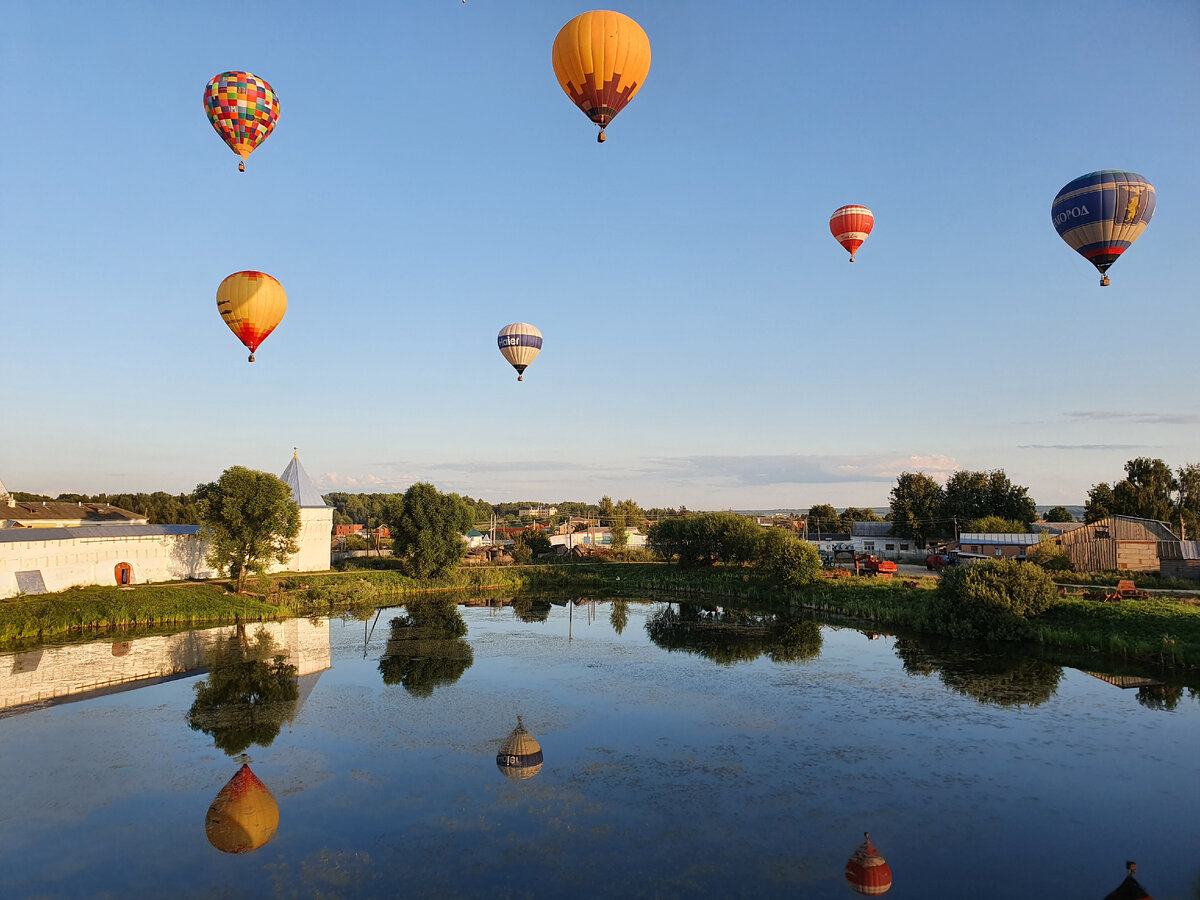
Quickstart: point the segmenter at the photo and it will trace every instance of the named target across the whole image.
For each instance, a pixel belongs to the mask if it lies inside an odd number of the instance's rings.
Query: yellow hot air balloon
[[[600,129],[597,140],[602,143],[606,138],[604,128],[639,90],[650,68],[651,58],[650,42],[645,32],[636,21],[618,12],[598,10],[584,13],[566,23],[555,38],[552,51],[552,64],[559,83],[568,96]]]
[[[262,342],[276,327],[282,319],[287,309],[287,297],[282,285],[271,276],[261,272],[247,270],[228,275],[221,283],[217,291],[217,308],[222,318],[230,329],[250,351],[249,362],[255,362],[254,352]]]
[[[210,843],[221,852],[237,854],[250,852],[262,848],[274,835],[279,825],[279,810],[274,796],[244,763],[241,768],[221,790],[208,810],[205,821],[205,832]]]

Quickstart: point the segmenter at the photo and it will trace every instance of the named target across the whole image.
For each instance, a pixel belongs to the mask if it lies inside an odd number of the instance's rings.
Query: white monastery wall
[[[206,669],[208,652],[216,645],[236,635],[238,626],[233,625],[169,635],[158,635],[121,642],[108,641],[52,647],[0,655],[0,711],[145,681],[151,682]],[[329,620],[294,619],[283,622],[252,623],[244,626],[246,638],[252,643],[261,630],[272,636],[277,650],[287,653],[287,662],[297,667],[297,677],[331,668]]]

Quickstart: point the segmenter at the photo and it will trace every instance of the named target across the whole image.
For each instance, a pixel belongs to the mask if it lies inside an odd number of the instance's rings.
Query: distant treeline
[[[613,502],[608,496],[595,503],[580,501],[520,501],[493,503],[467,496],[460,497],[474,511],[476,524],[480,526],[486,525],[494,515],[499,525],[516,525],[522,522],[519,510],[556,508],[556,515],[536,517],[540,521],[552,520],[557,523],[571,517],[596,519],[598,524],[608,526],[615,523],[632,528],[640,518],[654,520],[688,514],[686,507],[674,508],[643,508],[631,499]],[[325,495],[326,502],[335,508],[334,524],[359,524],[373,529],[388,519],[388,504],[397,502],[402,495],[398,493],[359,493],[333,492]],[[527,524],[532,520],[527,516],[523,521]]]

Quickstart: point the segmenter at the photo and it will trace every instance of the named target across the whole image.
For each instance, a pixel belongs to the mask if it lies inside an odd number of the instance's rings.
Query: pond
[[[1125,860],[1137,861],[1137,879],[1156,900],[1200,897],[1200,703],[1195,690],[1067,667],[1045,660],[926,643],[799,619],[739,615],[677,603],[520,598],[504,607],[431,601],[385,610],[370,620],[303,620],[52,646],[0,655],[0,754],[6,768],[0,815],[0,896],[431,897],[734,896],[854,897],[845,868],[867,832],[891,874],[890,898],[1104,897],[1125,878]]]

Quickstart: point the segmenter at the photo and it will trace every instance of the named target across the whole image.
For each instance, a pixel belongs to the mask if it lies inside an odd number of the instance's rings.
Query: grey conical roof
[[[298,455],[295,454],[280,477],[288,484],[291,489],[293,498],[301,508],[327,508],[327,504],[298,460]]]

